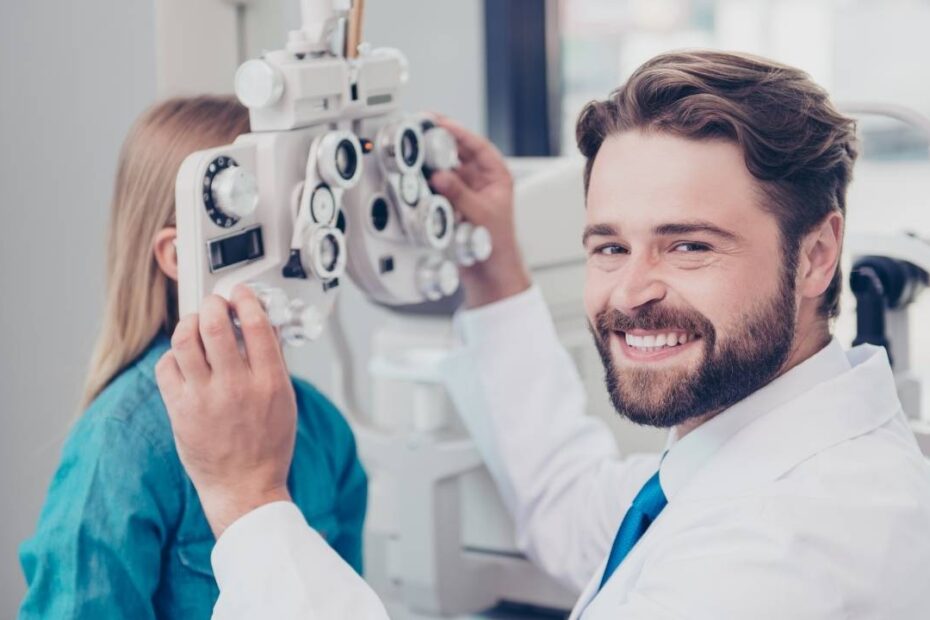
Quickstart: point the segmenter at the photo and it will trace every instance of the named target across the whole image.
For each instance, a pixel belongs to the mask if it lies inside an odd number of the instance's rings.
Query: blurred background
[[[0,617],[13,617],[24,589],[16,548],[33,530],[62,442],[76,416],[80,390],[102,309],[106,221],[118,149],[133,119],[152,102],[171,95],[230,91],[237,62],[282,45],[287,30],[299,24],[298,0],[45,0],[3,0],[0,8],[0,424]],[[930,116],[930,0],[367,0],[364,38],[374,44],[401,48],[410,60],[411,79],[405,98],[406,110],[438,110],[491,137],[506,155],[544,157],[574,154],[574,118],[587,100],[606,97],[643,61],[662,51],[693,46],[755,52],[805,69],[840,102],[880,102],[904,105]],[[930,165],[927,138],[903,123],[883,118],[862,119],[864,152],[849,199],[849,231],[912,231],[930,238]],[[360,358],[364,359],[367,317],[381,311],[347,295]],[[325,338],[300,367],[326,390],[323,360],[333,353]],[[930,322],[914,325],[918,366],[930,362]],[[837,333],[848,344],[852,331],[848,298]],[[235,29],[237,36],[218,48],[210,34],[214,29]],[[926,298],[917,313],[930,317]],[[539,217],[562,217],[556,211]]]

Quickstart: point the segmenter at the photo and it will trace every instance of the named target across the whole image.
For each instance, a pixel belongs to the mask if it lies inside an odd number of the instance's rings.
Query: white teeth
[[[625,333],[626,344],[633,348],[646,352],[650,352],[658,350],[665,347],[672,347],[684,344],[694,339],[694,336],[684,333],[669,332],[665,334],[637,336]]]

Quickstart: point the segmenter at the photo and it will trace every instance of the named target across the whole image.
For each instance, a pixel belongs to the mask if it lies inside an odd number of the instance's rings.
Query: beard
[[[713,324],[696,310],[676,309],[658,304],[645,307],[634,315],[627,315],[615,309],[604,310],[596,316],[595,325],[590,327],[605,370],[605,380],[612,404],[619,413],[637,424],[665,428],[678,425],[688,420],[717,413],[743,399],[774,379],[784,365],[790,353],[795,329],[794,280],[785,275],[776,294],[756,310],[743,316],[733,335],[719,341]],[[610,346],[610,335],[635,329],[667,331],[680,330],[699,336],[698,344],[702,344],[703,354],[696,370],[670,368],[661,370],[639,367],[617,370]]]

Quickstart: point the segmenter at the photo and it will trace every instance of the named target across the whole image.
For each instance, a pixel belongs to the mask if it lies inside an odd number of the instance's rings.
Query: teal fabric
[[[82,415],[67,440],[34,536],[20,547],[20,561],[29,588],[19,613],[20,619],[125,618],[182,618],[194,620],[210,618],[218,593],[209,558],[215,542],[194,489],[178,459],[167,414],[154,379],[154,365],[170,345],[167,337],[159,336],[137,362],[118,376]],[[367,480],[356,454],[355,440],[347,423],[331,403],[308,383],[294,378],[298,407],[297,441],[288,483],[293,499],[311,525],[360,573],[362,566],[362,529],[366,506]]]

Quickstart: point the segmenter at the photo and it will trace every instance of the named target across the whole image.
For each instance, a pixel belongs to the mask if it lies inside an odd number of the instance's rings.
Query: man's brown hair
[[[793,277],[801,239],[834,210],[845,214],[846,193],[857,154],[854,120],[840,114],[830,101],[826,92],[803,71],[750,55],[709,51],[666,53],[643,64],[625,84],[611,94],[607,100],[587,103],[577,122],[576,137],[580,151],[587,159],[583,183],[587,194],[592,167],[601,145],[608,136],[631,130],[654,130],[697,140],[721,139],[736,143],[742,150],[746,165],[761,189],[761,206],[773,214],[779,223],[785,257]],[[842,278],[839,267],[818,308],[824,317],[837,316]]]

